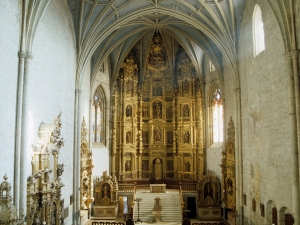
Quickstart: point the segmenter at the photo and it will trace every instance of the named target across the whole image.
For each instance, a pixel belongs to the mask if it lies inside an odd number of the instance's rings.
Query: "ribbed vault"
[[[135,0],[112,0],[108,1],[98,0],[84,0],[80,1],[74,0],[68,1],[70,9],[73,13],[73,18],[75,22],[75,29],[77,33],[77,41],[79,56],[78,80],[80,80],[81,73],[88,61],[92,58],[92,76],[98,71],[103,61],[108,57],[113,65],[112,77],[111,81],[113,82],[118,71],[120,64],[124,59],[132,47],[143,37],[157,30],[167,33],[173,36],[176,41],[181,44],[188,53],[194,64],[200,68],[202,56],[205,51],[211,59],[220,73],[222,60],[221,55],[235,68],[236,58],[236,30],[240,20],[236,20],[237,16],[241,16],[245,2],[241,5],[241,1],[231,0],[218,1],[210,0]]]

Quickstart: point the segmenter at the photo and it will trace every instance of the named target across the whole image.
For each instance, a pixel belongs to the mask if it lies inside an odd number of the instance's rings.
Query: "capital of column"
[[[287,52],[283,54],[284,58],[287,59],[291,59],[289,58],[296,59],[297,59],[299,55],[299,51],[298,50],[294,50],[294,51]]]
[[[29,52],[18,52],[18,57],[20,58],[29,59],[33,59],[33,54]]]

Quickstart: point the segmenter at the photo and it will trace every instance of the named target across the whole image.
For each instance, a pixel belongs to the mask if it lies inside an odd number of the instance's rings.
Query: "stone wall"
[[[292,182],[290,138],[289,119],[288,79],[283,54],[285,53],[283,39],[275,16],[270,6],[267,1],[248,0],[240,33],[239,48],[239,57],[240,61],[239,68],[241,84],[242,140],[243,168],[243,192],[247,197],[247,205],[244,210],[245,216],[245,224],[262,224],[266,223],[266,219],[260,216],[259,203],[264,204],[266,209],[267,203],[272,201],[279,211],[283,207],[292,208],[292,201],[291,188]],[[255,4],[259,4],[262,11],[262,19],[264,23],[265,41],[265,50],[254,58],[253,51],[252,18]],[[256,199],[256,212],[252,212],[252,199]]]
[[[102,176],[102,172],[107,170],[108,174],[110,174],[110,169],[109,171],[110,163],[110,154],[109,150],[111,141],[110,137],[111,135],[111,107],[110,102],[111,104],[111,99],[110,95],[111,95],[110,79],[109,75],[110,69],[109,65],[110,65],[108,60],[105,60],[104,65],[104,71],[100,71],[96,72],[95,78],[93,81],[91,94],[93,95],[98,86],[101,85],[105,93],[106,101],[106,107],[105,111],[106,115],[105,117],[106,119],[105,123],[106,135],[106,140],[102,142],[104,143],[99,143],[91,142],[92,144],[93,156],[94,167],[93,172],[93,176]]]
[[[0,81],[1,85],[0,98],[0,138],[1,144],[0,153],[1,165],[0,169],[1,177],[6,173],[9,179],[8,181],[12,183],[14,178],[14,164],[12,163],[14,158],[14,147],[16,107],[17,84],[18,76],[18,57],[19,45],[21,16],[20,11],[21,10],[17,0],[13,0],[9,1],[0,1],[0,25],[1,29],[0,36]]]
[[[217,87],[221,89],[223,99],[223,87],[222,83],[219,78],[220,78],[216,71],[210,71],[210,59],[206,54],[203,59],[203,69],[205,85],[205,99],[204,97],[205,105],[205,120],[206,142],[206,171],[208,170],[212,171],[212,174],[216,176],[221,180],[222,176],[221,171],[221,167],[220,167],[222,155],[221,154],[223,146],[223,143],[213,143],[212,136],[212,110],[211,112],[212,106],[212,98],[211,94],[213,90]]]
[[[32,52],[34,57],[31,63],[32,67],[27,82],[28,98],[27,105],[29,112],[27,120],[31,123],[27,129],[28,135],[27,142],[28,148],[35,140],[38,129],[41,122],[48,123],[52,123],[57,114],[62,110],[62,136],[65,140],[65,144],[61,151],[59,161],[64,163],[65,169],[62,177],[62,181],[65,185],[62,189],[62,195],[61,199],[64,199],[65,207],[69,206],[69,215],[72,215],[72,206],[70,206],[70,196],[73,195],[73,163],[74,141],[74,115],[75,93],[76,65],[76,46],[72,18],[68,10],[68,7],[65,1],[55,0],[50,2],[43,15],[37,29]],[[66,224],[71,224],[72,216],[68,216],[65,221]]]

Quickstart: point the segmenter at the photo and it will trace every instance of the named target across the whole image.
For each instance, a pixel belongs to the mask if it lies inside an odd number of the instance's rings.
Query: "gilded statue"
[[[150,46],[148,58],[148,65],[152,70],[163,69],[166,67],[167,55],[167,54],[163,45],[162,40],[162,39],[159,33],[155,33],[151,44]]]
[[[185,117],[189,117],[189,109],[188,105],[184,105],[183,112],[183,116]]]
[[[154,102],[153,105],[153,118],[160,118],[162,117],[161,112],[161,102]]]
[[[121,68],[122,69],[124,70],[124,77],[131,77],[138,71],[138,67],[137,64],[135,64],[133,59],[131,58],[127,58],[125,62],[122,63]]]
[[[128,105],[126,108],[126,117],[132,117],[132,109],[131,105]]]
[[[158,127],[156,127],[154,131],[154,141],[161,141],[161,129]]]

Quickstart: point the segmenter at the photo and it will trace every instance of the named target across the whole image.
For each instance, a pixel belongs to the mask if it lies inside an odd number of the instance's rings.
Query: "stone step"
[[[180,196],[178,191],[174,191],[165,193],[152,193],[144,191],[145,192],[137,192],[136,194],[136,198],[142,198],[142,201],[139,203],[140,205],[139,217],[142,221],[147,222],[153,222],[154,220],[153,210],[154,206],[154,199],[158,196],[161,200],[161,210],[162,212],[161,217],[161,221],[164,222],[181,222],[182,220],[181,209],[181,203]],[[137,204],[135,204],[134,213],[134,219],[138,219],[138,215]]]

